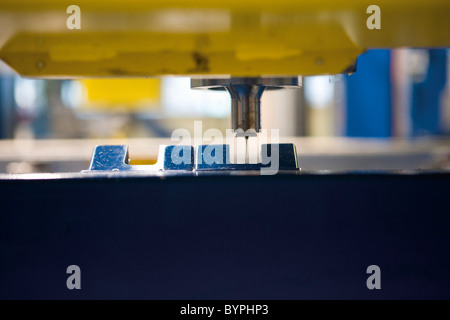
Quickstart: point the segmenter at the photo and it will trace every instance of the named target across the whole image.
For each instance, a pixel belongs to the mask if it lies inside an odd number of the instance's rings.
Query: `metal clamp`
[[[128,146],[124,145],[106,145],[102,146],[96,146],[93,153],[88,171],[174,171],[192,171],[194,166],[194,150],[192,146],[177,145],[165,146],[166,145],[160,146],[157,163],[153,165],[129,165],[129,159]]]
[[[298,165],[296,147],[292,144],[261,144],[261,163],[232,163],[230,160],[230,150],[229,145],[223,145],[202,145],[197,148],[195,160],[195,170],[200,171],[227,170],[254,170],[269,169],[271,168],[277,171],[280,170],[297,170],[299,169]]]

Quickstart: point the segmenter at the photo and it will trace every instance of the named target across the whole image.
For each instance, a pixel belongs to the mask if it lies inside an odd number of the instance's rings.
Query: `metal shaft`
[[[231,85],[226,88],[231,97],[231,111],[232,127],[235,131],[240,129],[242,130],[241,134],[245,136],[253,135],[260,131],[261,127],[261,118],[260,113],[261,97],[265,89],[265,86],[257,85]]]

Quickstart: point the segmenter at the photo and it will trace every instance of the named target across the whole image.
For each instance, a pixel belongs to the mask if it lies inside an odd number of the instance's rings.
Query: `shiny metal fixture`
[[[227,90],[231,97],[231,116],[232,128],[236,133],[237,136],[243,136],[248,137],[257,135],[261,128],[261,99],[262,95],[265,90],[272,90],[293,87],[297,87],[301,84],[298,77],[280,78],[264,78],[257,77],[253,78],[192,78],[191,83],[191,88],[199,89],[218,90]]]

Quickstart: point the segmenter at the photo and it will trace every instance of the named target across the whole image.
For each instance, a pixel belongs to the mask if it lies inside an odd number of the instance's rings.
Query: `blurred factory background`
[[[300,164],[303,170],[379,170],[450,169],[450,62],[450,49],[403,49],[383,50],[369,50],[358,58],[357,73],[327,76],[303,77],[303,88],[264,92],[262,103],[262,127],[269,129],[279,129],[281,139],[297,144]],[[43,80],[22,78],[0,61],[0,172],[13,173],[77,171],[86,169],[93,147],[97,144],[116,142],[129,145],[132,163],[151,163],[155,161],[159,144],[170,143],[171,132],[178,128],[185,128],[193,132],[194,121],[203,120],[203,129],[216,128],[225,131],[230,125],[230,98],[227,92],[196,91],[190,89],[190,78],[172,77],[141,79],[105,79]]]

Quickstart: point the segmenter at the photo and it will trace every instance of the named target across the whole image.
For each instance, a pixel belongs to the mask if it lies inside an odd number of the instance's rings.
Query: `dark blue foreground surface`
[[[450,175],[371,175],[234,176],[200,177],[85,179],[34,181],[0,181],[0,298],[57,298],[226,299],[286,299],[329,298],[333,299],[450,298]],[[73,264],[81,267],[81,290],[68,290],[66,286],[66,267]],[[368,290],[366,286],[366,268],[373,264],[381,267],[381,290]]]

